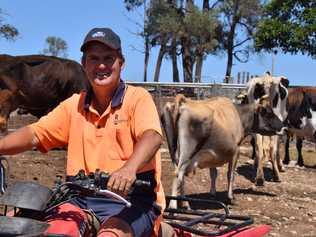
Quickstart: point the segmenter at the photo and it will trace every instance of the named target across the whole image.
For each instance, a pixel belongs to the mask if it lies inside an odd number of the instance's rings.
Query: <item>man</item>
[[[0,140],[0,154],[16,154],[36,147],[44,153],[53,148],[67,145],[68,149],[67,160],[67,179],[71,180],[82,168],[87,173],[100,169],[102,171],[110,172],[111,176],[107,186],[109,190],[128,197],[133,205],[130,209],[117,202],[103,197],[80,197],[58,207],[52,215],[48,216],[46,221],[52,225],[47,229],[47,233],[63,234],[70,236],[84,236],[87,216],[82,210],[89,210],[97,217],[101,225],[97,236],[150,236],[154,230],[156,234],[159,226],[158,220],[165,205],[163,189],[160,179],[161,173],[159,149],[162,139],[159,117],[153,101],[149,93],[143,88],[128,86],[121,80],[120,75],[124,65],[124,58],[121,48],[120,37],[109,28],[94,28],[87,34],[81,47],[83,53],[82,63],[88,79],[88,89],[64,101],[50,113],[35,123],[20,129]],[[134,194],[130,188],[136,178],[147,180],[154,184],[151,190],[144,191]]]

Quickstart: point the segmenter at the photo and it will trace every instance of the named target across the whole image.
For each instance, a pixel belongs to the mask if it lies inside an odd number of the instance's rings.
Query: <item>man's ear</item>
[[[81,58],[81,64],[83,67],[84,69],[85,67],[85,57],[83,55]]]
[[[125,60],[120,60],[119,62],[121,70],[123,70],[125,66]]]

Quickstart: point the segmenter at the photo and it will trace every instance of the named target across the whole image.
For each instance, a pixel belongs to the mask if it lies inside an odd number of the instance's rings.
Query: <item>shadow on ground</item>
[[[237,171],[238,174],[242,176],[248,180],[253,183],[255,183],[256,171],[253,165],[251,164],[243,164],[239,166],[238,166],[236,171]],[[265,181],[270,182],[275,182],[273,179],[273,173],[272,169],[268,167],[264,167],[263,169],[264,177]]]

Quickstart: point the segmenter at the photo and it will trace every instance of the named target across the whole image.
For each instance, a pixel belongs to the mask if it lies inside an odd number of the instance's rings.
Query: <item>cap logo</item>
[[[100,31],[99,31],[97,32],[96,32],[93,34],[92,35],[93,38],[100,37],[105,37],[105,33]]]

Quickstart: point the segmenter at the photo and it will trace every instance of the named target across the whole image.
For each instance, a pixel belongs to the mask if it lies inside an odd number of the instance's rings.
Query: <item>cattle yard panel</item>
[[[176,83],[154,82],[138,82],[126,81],[127,84],[135,86],[139,86],[144,88],[152,94],[154,100],[159,112],[160,112],[166,102],[172,101],[177,94],[183,94],[187,97],[195,99],[202,99],[209,98],[215,96],[224,96],[232,99],[243,90],[247,89],[245,84],[214,83]]]

